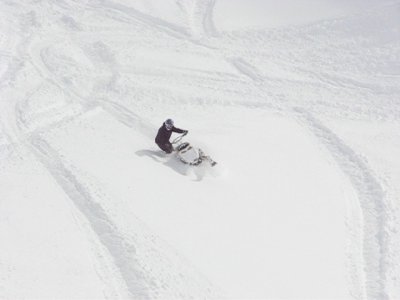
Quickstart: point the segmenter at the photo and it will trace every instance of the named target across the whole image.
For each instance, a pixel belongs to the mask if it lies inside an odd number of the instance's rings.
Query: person
[[[155,139],[155,143],[158,145],[160,149],[167,153],[172,153],[174,149],[170,141],[169,140],[173,132],[186,134],[189,132],[186,130],[180,129],[175,127],[174,125],[174,121],[171,119],[167,119],[159,129],[157,135]]]

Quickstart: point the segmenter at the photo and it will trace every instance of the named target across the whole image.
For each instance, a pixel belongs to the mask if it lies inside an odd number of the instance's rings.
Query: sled
[[[213,167],[217,164],[211,157],[207,155],[199,148],[194,147],[187,142],[181,142],[186,133],[179,135],[175,140],[171,141],[174,146],[174,150],[178,158],[182,163],[193,166],[198,166],[202,164],[202,163],[206,161]]]

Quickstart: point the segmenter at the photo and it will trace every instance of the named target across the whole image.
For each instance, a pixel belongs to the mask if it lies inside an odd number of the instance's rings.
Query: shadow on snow
[[[183,163],[177,158],[175,154],[167,154],[161,151],[157,151],[153,150],[143,149],[144,150],[139,150],[134,153],[141,157],[146,156],[150,158],[154,161],[165,165],[181,175],[187,176],[192,172],[196,177],[195,181],[201,181],[205,175],[205,171],[204,167],[200,166],[191,166]]]

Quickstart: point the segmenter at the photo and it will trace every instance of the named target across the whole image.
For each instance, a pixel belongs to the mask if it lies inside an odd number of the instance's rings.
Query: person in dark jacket
[[[172,145],[170,141],[169,140],[173,132],[179,133],[183,133],[187,134],[189,132],[186,130],[184,130],[174,127],[174,123],[172,119],[167,119],[159,129],[157,135],[155,139],[155,142],[160,148],[161,149],[167,153],[171,153],[174,150]]]

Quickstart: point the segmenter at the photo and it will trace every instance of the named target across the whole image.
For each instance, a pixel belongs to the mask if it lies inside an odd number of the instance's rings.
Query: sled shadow
[[[176,172],[184,176],[187,176],[190,172],[193,167],[182,163],[177,158],[174,154],[166,154],[159,151],[150,150],[146,149],[142,149],[144,150],[139,150],[135,152],[136,155],[141,156],[141,157],[146,156],[150,158],[154,161],[158,163],[161,163],[170,168]],[[195,174],[197,178],[196,177],[195,181],[201,181],[205,175],[201,172],[196,172],[196,169],[194,173]]]
[[[164,161],[161,159],[165,158],[165,155],[159,151],[147,150],[139,150],[135,152],[135,154],[141,157],[146,156],[150,157],[154,161],[162,163]]]

